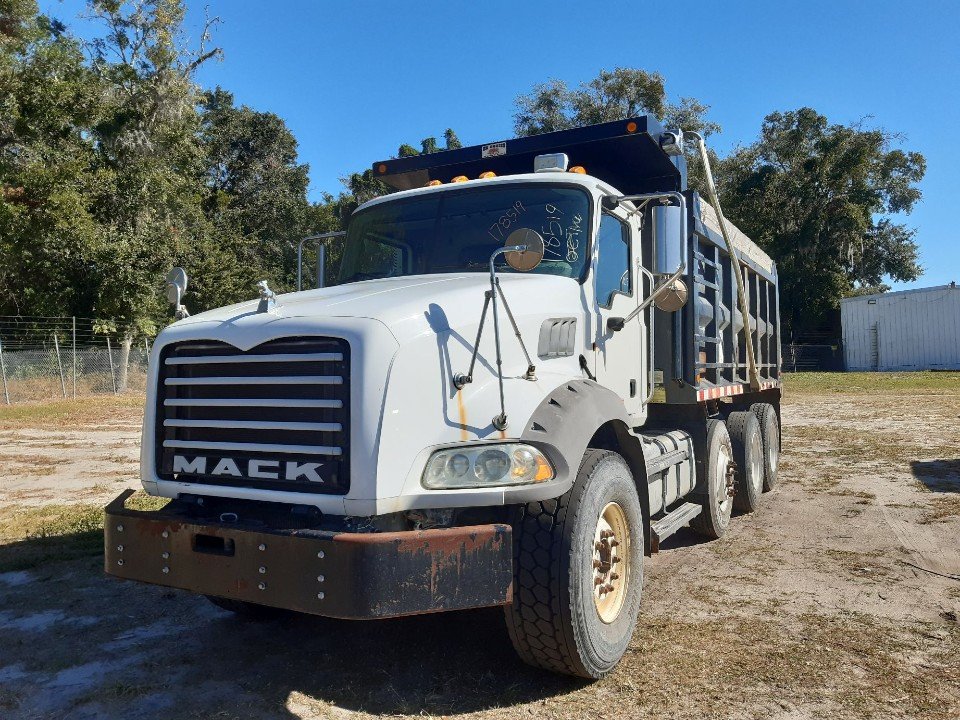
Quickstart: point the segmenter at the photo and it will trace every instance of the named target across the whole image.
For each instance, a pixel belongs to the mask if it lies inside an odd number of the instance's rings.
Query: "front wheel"
[[[515,589],[512,604],[506,607],[506,620],[515,649],[526,663],[552,671],[592,679],[599,679],[611,671],[623,656],[634,630],[642,592],[644,545],[643,518],[632,473],[623,458],[613,451],[588,449],[583,458],[574,487],[560,498],[528,504],[520,509],[514,528],[515,552]]]

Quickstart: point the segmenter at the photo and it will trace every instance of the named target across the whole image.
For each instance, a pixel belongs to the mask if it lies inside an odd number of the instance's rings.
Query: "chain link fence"
[[[145,389],[151,339],[142,336],[130,338],[128,346],[123,333],[109,330],[107,324],[87,318],[60,317],[0,316],[0,377],[2,384],[0,403],[8,404],[56,398],[74,398],[94,394],[141,392]]]

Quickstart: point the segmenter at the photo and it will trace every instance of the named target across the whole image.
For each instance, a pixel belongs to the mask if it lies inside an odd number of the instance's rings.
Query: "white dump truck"
[[[163,509],[146,512],[126,507],[127,491],[105,509],[105,569],[109,575],[198,592],[224,608],[254,617],[273,607],[344,619],[378,618],[502,605],[513,644],[524,661],[556,672],[597,679],[612,670],[629,644],[641,599],[645,560],[681,526],[713,539],[727,533],[732,511],[754,512],[777,480],[780,377],[777,272],[771,259],[721,215],[701,137],[664,129],[650,116],[594,126],[375,163],[372,172],[396,191],[359,206],[349,221],[335,285],[276,296],[261,282],[259,298],[190,317],[180,304],[186,276],[173,273],[170,288],[181,319],[162,331],[153,347],[142,441],[142,483],[147,493],[172,499]],[[709,201],[687,187],[685,145],[700,153],[707,177]]]

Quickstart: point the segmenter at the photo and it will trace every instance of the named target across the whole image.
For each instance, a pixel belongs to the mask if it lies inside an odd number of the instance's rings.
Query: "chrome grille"
[[[349,344],[337,338],[287,338],[271,341],[244,352],[228,344],[214,341],[193,341],[169,345],[161,353],[157,407],[157,472],[163,478],[190,482],[311,492],[343,494],[349,490]]]

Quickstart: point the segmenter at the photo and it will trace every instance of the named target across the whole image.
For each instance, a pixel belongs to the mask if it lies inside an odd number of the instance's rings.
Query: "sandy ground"
[[[625,660],[610,677],[591,685],[530,670],[514,658],[499,610],[361,623],[292,616],[264,623],[246,623],[190,594],[106,579],[95,551],[67,560],[48,555],[24,568],[0,573],[0,718],[332,718],[411,715],[428,716],[587,718],[959,718],[960,702],[960,387],[946,387],[911,398],[895,393],[788,394],[784,407],[784,452],[780,484],[756,514],[736,518],[727,537],[707,544],[682,531],[646,564],[645,597],[636,633]],[[12,518],[71,502],[78,508],[107,501],[137,480],[138,414],[128,405],[114,413],[107,405],[96,424],[61,419],[0,423],[0,518]],[[51,539],[9,537],[0,540],[0,565],[31,544]]]

